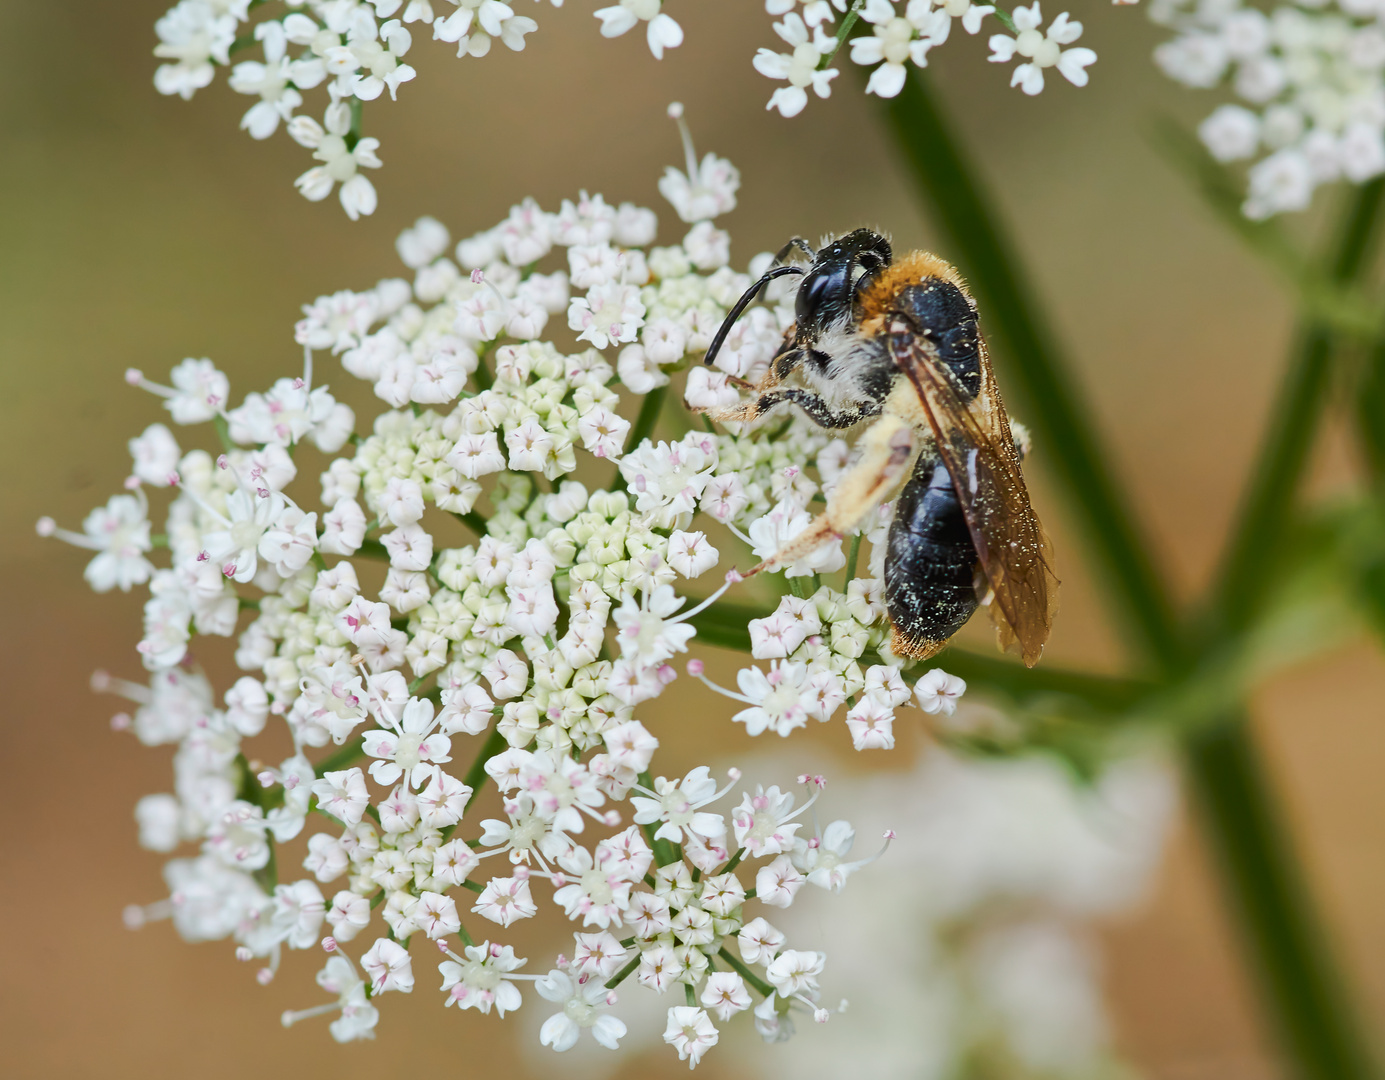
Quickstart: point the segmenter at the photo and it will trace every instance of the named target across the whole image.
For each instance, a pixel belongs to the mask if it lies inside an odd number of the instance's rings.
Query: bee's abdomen
[[[951,369],[971,397],[979,392],[980,380],[979,336],[976,315],[964,293],[955,285],[937,278],[926,278],[902,289],[896,299],[895,306],[912,320],[936,348],[940,359]]]
[[[974,586],[977,554],[949,473],[937,458],[921,458],[898,498],[888,537],[885,564],[885,591],[888,610],[898,636],[917,648],[911,655],[929,656],[964,625],[978,606]]]

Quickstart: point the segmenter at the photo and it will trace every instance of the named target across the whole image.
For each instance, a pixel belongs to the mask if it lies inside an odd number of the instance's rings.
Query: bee
[[[845,430],[869,422],[856,444],[860,455],[829,495],[825,511],[799,536],[750,571],[751,575],[801,558],[857,529],[881,503],[896,499],[884,556],[884,587],[895,655],[923,660],[939,652],[980,606],[988,607],[1001,649],[1017,650],[1028,667],[1037,663],[1056,614],[1058,586],[1050,543],[1032,506],[1020,467],[1028,436],[1017,439],[1000,396],[978,321],[977,306],[956,269],[930,252],[914,251],[895,260],[886,237],[860,228],[814,250],[800,237],[787,244],[772,267],[733,306],[708,349],[705,362],[711,365],[735,322],[769,282],[788,273],[802,276],[795,298],[796,321],[758,386],[735,380],[752,394],[740,404],[706,410],[716,422],[755,421],[783,405],[795,405],[822,428]],[[783,261],[796,248],[811,261],[807,267]]]

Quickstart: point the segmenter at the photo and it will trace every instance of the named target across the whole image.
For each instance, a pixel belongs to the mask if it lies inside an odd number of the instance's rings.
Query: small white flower
[[[498,0],[451,0],[459,6],[456,11],[447,16],[438,16],[433,23],[434,38],[458,44],[457,55],[484,56],[489,50],[493,38],[499,37],[506,46],[515,51],[522,51],[525,45],[524,36],[537,29],[537,23],[528,17],[516,15],[511,6]]]
[[[646,514],[655,527],[672,528],[686,515],[692,514],[716,464],[716,442],[695,433],[675,443],[652,443],[648,440],[623,457],[619,467],[640,512]]]
[[[818,989],[817,976],[821,974],[825,964],[825,954],[820,952],[786,949],[779,953],[766,967],[766,977],[782,997],[791,997],[800,994],[813,994]]]
[[[851,43],[851,60],[860,65],[880,65],[871,74],[865,91],[884,97],[896,97],[902,89],[907,75],[906,61],[921,67],[927,66],[927,53],[933,45],[945,40],[951,19],[946,10],[933,10],[928,0],[911,0],[903,16],[898,14],[891,0],[867,0],[861,14],[863,20],[874,24],[873,36],[854,38]]]
[[[665,1042],[673,1046],[678,1052],[680,1060],[688,1060],[691,1067],[695,1067],[707,1050],[718,1041],[719,1033],[704,1009],[690,1006],[676,1006],[669,1009],[667,1026],[663,1036]]]
[[[373,184],[358,170],[362,168],[379,168],[382,164],[376,153],[380,141],[372,137],[357,138],[351,134],[351,111],[341,102],[329,107],[322,128],[305,117],[296,117],[297,128],[290,127],[290,132],[301,143],[314,151],[313,158],[324,163],[299,176],[295,183],[302,195],[311,201],[320,201],[328,196],[336,185],[340,184],[339,199],[349,218],[356,221],[360,216],[372,214],[376,208],[377,197]]]
[[[747,733],[753,736],[771,731],[785,738],[793,729],[806,725],[812,701],[812,691],[807,685],[807,665],[773,660],[767,673],[755,666],[738,671],[737,684],[749,707],[735,714],[733,721],[746,724]]]
[[[993,35],[989,40],[991,62],[1007,63],[1017,54],[1029,61],[1017,66],[1012,76],[1011,86],[1018,86],[1031,97],[1041,92],[1044,86],[1044,68],[1055,67],[1072,84],[1080,87],[1087,85],[1088,77],[1085,68],[1097,60],[1096,54],[1088,48],[1061,48],[1076,41],[1082,34],[1082,24],[1071,20],[1066,12],[1059,15],[1044,34],[1037,29],[1043,24],[1038,0],[1031,7],[1015,7],[1013,18],[1018,36],[1013,38],[1003,34]]]
[[[370,767],[370,775],[379,783],[386,786],[393,785],[402,775],[416,788],[434,777],[437,765],[450,761],[450,737],[433,731],[436,724],[432,702],[426,699],[411,698],[403,710],[399,731],[378,729],[365,732],[363,748],[367,755],[377,759]]]
[[[585,297],[571,299],[568,311],[568,326],[578,332],[578,339],[588,341],[596,348],[603,349],[615,344],[634,341],[639,329],[643,324],[646,309],[640,298],[640,290],[635,286],[609,282],[591,287]]]
[[[73,545],[98,552],[85,569],[84,576],[95,591],[103,592],[115,587],[127,592],[134,586],[149,581],[155,569],[144,554],[152,549],[147,503],[141,494],[112,496],[104,507],[95,509],[84,520],[81,534],[58,528],[51,518],[41,518],[36,529],[41,536],[55,536]]]
[[[776,554],[807,529],[813,518],[794,501],[780,501],[766,514],[750,524],[748,534],[754,546],[754,553],[758,558],[767,559]],[[832,573],[845,567],[846,559],[839,542],[821,545],[809,554],[783,568],[785,578],[812,576],[816,573]]]
[[[528,961],[515,955],[512,947],[487,942],[464,949],[465,957],[440,962],[438,970],[443,977],[441,989],[447,995],[444,1005],[457,1005],[459,1009],[474,1008],[487,1015],[493,1007],[499,1017],[520,1007],[522,999],[518,986],[506,976],[522,967]]]
[[[128,446],[134,463],[133,474],[142,482],[155,486],[168,486],[182,454],[174,437],[167,427],[162,424],[155,423],[146,428],[141,435],[129,441]]]
[[[725,793],[719,792],[707,766],[699,766],[691,771],[680,781],[672,781],[662,777],[655,778],[655,790],[647,795],[632,795],[630,800],[635,809],[634,822],[644,825],[660,822],[654,834],[656,839],[665,839],[677,844],[685,842],[685,833],[707,842],[724,841],[726,825],[722,815],[701,810]]]
[[[703,1007],[715,1013],[718,1019],[724,1022],[730,1020],[732,1016],[751,1007],[752,1000],[741,976],[734,972],[715,972],[708,976],[699,999]]]
[[[661,12],[661,0],[620,0],[618,5],[599,9],[593,13],[602,23],[600,32],[604,37],[611,38],[621,36],[642,21],[648,22],[647,41],[649,48],[656,59],[662,59],[664,49],[677,47],[683,43],[683,31],[677,22],[669,16]]]
[[[796,868],[787,854],[781,854],[769,864],[759,869],[756,878],[757,899],[772,906],[786,908],[790,906],[798,890],[807,879]],[[743,954],[745,953],[747,942],[743,935],[741,942]],[[783,943],[783,936],[779,934],[774,948]],[[747,955],[748,962],[757,962]],[[746,928],[754,926],[754,922]]]
[[[1274,152],[1251,167],[1248,174],[1249,192],[1242,209],[1245,215],[1254,220],[1261,220],[1282,212],[1306,209],[1310,202],[1315,185],[1312,166],[1306,154],[1295,146]]]
[[[795,808],[792,794],[780,791],[776,785],[766,790],[758,784],[755,794],[745,793],[742,802],[731,816],[737,845],[746,849],[751,858],[783,853],[791,847],[794,835],[802,824],[790,820],[807,807]]]
[[[370,978],[373,995],[393,990],[406,993],[411,992],[414,982],[409,954],[399,943],[380,937],[361,959],[362,967]]]
[[[1198,126],[1198,135],[1215,159],[1223,163],[1252,157],[1257,151],[1260,140],[1260,120],[1256,114],[1240,106],[1227,104],[1218,108]]]
[[[518,919],[533,917],[538,910],[532,898],[527,878],[516,877],[506,878],[497,877],[490,880],[471,910],[475,913],[502,926],[507,926]]]
[[[570,1049],[576,1044],[582,1030],[589,1030],[597,1043],[609,1049],[618,1049],[619,1039],[626,1034],[626,1025],[617,1018],[606,1013],[604,1009],[616,1002],[616,994],[605,987],[599,978],[585,978],[574,980],[568,973],[555,969],[536,981],[535,989],[541,997],[560,1006],[560,1011],[546,1019],[540,1030],[540,1043],[560,1052]]]
[[[894,713],[890,704],[870,695],[865,695],[847,712],[846,721],[855,750],[876,749],[892,749],[894,745],[893,729]]]
[[[920,707],[929,714],[949,716],[954,715],[958,701],[966,691],[966,683],[961,679],[951,675],[940,669],[931,669],[915,684],[915,691]]]
[[[823,56],[830,54],[834,43],[817,28],[817,38],[810,35],[805,23],[797,13],[790,13],[779,23],[775,23],[775,32],[794,50],[788,54],[780,54],[764,48],[759,49],[753,63],[756,70],[768,78],[787,81],[790,85],[774,90],[766,109],[776,109],[786,118],[798,115],[806,106],[808,100],[806,88],[810,87],[819,98],[830,97],[830,81],[840,73],[836,68],[818,70]]]
[[[369,803],[369,796],[364,777],[359,767],[344,771],[328,772],[314,782],[311,789],[323,810],[350,826],[354,826],[360,822]]]

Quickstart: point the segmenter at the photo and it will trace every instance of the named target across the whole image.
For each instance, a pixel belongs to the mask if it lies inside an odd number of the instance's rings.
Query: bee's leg
[[[805,531],[772,556],[749,571],[747,576],[804,558],[822,544],[837,540],[856,528],[874,509],[891,496],[909,475],[917,452],[917,439],[911,426],[900,418],[887,413],[863,434],[859,443],[863,451],[862,457],[842,478],[832,493],[825,512],[814,520]]]
[[[859,407],[837,408],[810,391],[794,387],[760,393],[755,399],[737,405],[708,410],[707,415],[717,422],[744,422],[758,419],[780,405],[790,403],[798,405],[817,425],[831,429],[842,429],[852,427],[873,414]]]
[[[785,335],[784,344],[769,364],[771,376],[776,383],[785,380],[802,361],[805,355],[805,349],[795,347],[794,330],[790,329]]]

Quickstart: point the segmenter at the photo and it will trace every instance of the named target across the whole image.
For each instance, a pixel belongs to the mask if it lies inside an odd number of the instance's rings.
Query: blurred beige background
[[[935,234],[904,189],[870,102],[844,72],[833,97],[790,122],[763,111],[772,86],[749,67],[755,46],[777,44],[760,4],[669,0],[687,43],[656,64],[638,33],[608,43],[582,0],[532,11],[541,24],[524,53],[453,60],[448,47],[420,39],[412,56],[420,78],[366,111],[367,133],[382,138],[378,214],[352,225],[334,200],[311,206],[291,186],[309,155],[282,135],[258,144],[236,129],[248,101],[218,83],[188,104],[153,92],[152,24],[166,5],[154,0],[82,5],[2,1],[0,25],[0,434],[5,695],[0,742],[9,824],[0,843],[4,937],[0,1030],[6,1077],[369,1076],[405,1064],[412,1070],[503,1067],[509,1077],[533,1075],[514,1045],[521,1026],[441,1009],[432,993],[389,1002],[375,1043],[337,1047],[319,1026],[280,1029],[279,1011],[317,1003],[303,958],[289,958],[294,975],[262,990],[225,944],[187,947],[163,924],[133,935],[121,928],[121,907],[161,896],[157,857],[137,849],[130,809],[140,794],[165,787],[169,758],[107,731],[114,703],[90,694],[87,675],[97,665],[137,678],[138,599],[86,591],[80,553],[37,540],[31,524],[43,512],[74,528],[127,474],[123,441],[160,416],[156,400],[122,384],[127,365],[161,376],[183,356],[211,356],[230,376],[237,396],[299,366],[290,328],[304,301],[397,272],[391,241],[418,214],[433,213],[461,236],[493,224],[525,193],[551,208],[581,187],[660,208],[668,240],[675,224],[654,190],[661,169],[682,159],[666,103],[683,100],[700,150],[728,155],[744,173],[739,207],[728,219],[737,264],[797,232],[812,236],[871,222],[892,232],[899,247],[930,243]],[[1006,88],[1006,71],[986,66],[984,42],[960,37],[935,53],[934,75],[991,182],[1076,364],[1120,472],[1181,596],[1190,596],[1208,577],[1286,350],[1288,298],[1219,228],[1151,150],[1145,133],[1161,112],[1193,121],[1212,105],[1162,81],[1147,58],[1157,35],[1140,11],[1091,2],[1075,10],[1100,58],[1085,92],[1055,81],[1036,101]],[[1385,1016],[1385,726],[1381,722],[1385,667],[1364,644],[1282,677],[1261,693],[1257,719],[1333,935],[1375,1027]],[[1140,914],[1102,931],[1120,1048],[1149,1076],[1169,1080],[1277,1077],[1199,842],[1184,822],[1155,896]],[[1116,669],[1122,659],[1059,503],[1044,479],[1039,447],[1036,488],[1059,549],[1066,594],[1051,660]],[[1353,468],[1345,437],[1330,431],[1317,458],[1320,487],[1343,484]],[[686,725],[661,717],[661,737],[742,747],[738,733]],[[625,1060],[621,1077],[680,1074],[683,1068],[666,1050]],[[911,736],[887,767],[904,768],[927,747]],[[736,1076],[733,1059],[713,1053],[700,1075]],[[863,767],[847,749],[840,768]]]

